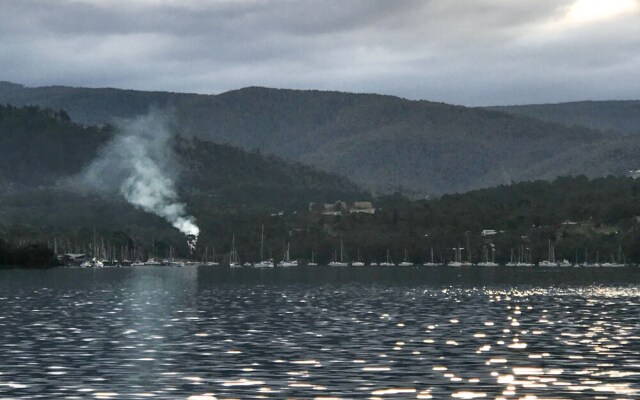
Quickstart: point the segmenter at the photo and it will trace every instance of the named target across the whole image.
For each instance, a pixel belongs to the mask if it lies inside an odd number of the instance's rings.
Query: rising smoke
[[[155,110],[154,112],[129,120],[121,120],[116,124],[118,133],[102,150],[99,155],[82,174],[81,179],[85,185],[96,190],[105,190],[116,189],[130,203],[146,211],[162,217],[187,236],[189,245],[192,251],[195,247],[199,230],[194,217],[188,214],[184,203],[180,202],[175,185],[175,175],[170,141],[172,136],[168,126],[168,119]]]

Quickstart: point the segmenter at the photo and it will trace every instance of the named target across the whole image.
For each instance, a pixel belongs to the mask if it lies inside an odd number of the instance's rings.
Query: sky
[[[214,94],[249,86],[375,93],[473,106],[640,98],[640,0],[182,0],[0,0],[0,79],[30,86],[63,85]]]

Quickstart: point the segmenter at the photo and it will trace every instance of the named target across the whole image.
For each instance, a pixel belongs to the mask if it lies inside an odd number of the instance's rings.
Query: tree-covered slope
[[[589,101],[552,104],[538,104],[530,105],[489,107],[488,109],[519,115],[526,116],[546,121],[558,123],[568,126],[582,126],[597,130],[618,132],[627,135],[635,135],[640,134],[640,100],[633,101]]]
[[[0,105],[0,181],[29,186],[52,185],[61,177],[77,173],[95,156],[96,149],[107,141],[111,134],[107,128],[84,127],[71,122],[65,112],[57,112],[31,107],[20,108]]]
[[[493,186],[502,183],[580,173],[595,177],[635,169],[640,165],[640,156],[627,152],[624,158],[616,159],[608,156],[636,144],[634,138],[620,143],[620,135],[560,124],[498,111],[463,107],[425,101],[412,101],[383,95],[273,89],[252,87],[216,95],[199,95],[60,87],[30,88],[5,83],[0,86],[0,101],[64,108],[75,121],[98,124],[153,108],[165,109],[172,114],[184,135],[274,155],[341,175],[377,193],[387,193],[399,190],[412,195],[435,195]]]
[[[0,106],[0,192],[5,195],[0,212],[0,225],[19,225],[23,220],[26,224],[50,221],[51,225],[58,225],[73,214],[75,223],[80,223],[76,217],[82,215],[90,220],[94,214],[90,204],[96,201],[112,213],[110,220],[121,221],[127,218],[116,218],[117,210],[125,206],[117,190],[95,192],[87,191],[80,178],[90,163],[101,154],[101,148],[120,132],[117,127],[98,128],[81,126],[69,121],[65,113],[31,107],[21,108]],[[307,166],[284,161],[274,156],[265,156],[257,152],[250,153],[240,149],[197,139],[175,138],[167,143],[173,162],[176,187],[188,205],[199,209],[203,214],[212,209],[258,209],[274,211],[306,208],[309,202],[332,202],[339,199],[350,200],[368,198],[367,194],[345,178],[319,171]]]

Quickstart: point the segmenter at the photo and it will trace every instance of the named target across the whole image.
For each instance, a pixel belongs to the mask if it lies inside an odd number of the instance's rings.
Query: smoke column
[[[194,217],[188,214],[184,203],[180,202],[175,186],[175,177],[172,171],[176,171],[169,141],[172,137],[167,126],[168,120],[156,112],[151,113],[131,120],[124,120],[117,123],[118,133],[102,150],[99,155],[84,172],[81,178],[84,184],[94,189],[104,190],[117,189],[128,202],[146,211],[160,216],[187,236],[189,246],[192,251],[195,247],[199,230]]]

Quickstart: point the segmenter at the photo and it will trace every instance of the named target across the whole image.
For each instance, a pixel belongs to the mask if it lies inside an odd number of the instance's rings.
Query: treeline
[[[11,229],[0,230],[0,237],[28,237],[69,249],[82,252],[90,251],[94,237],[107,248],[133,250],[146,255],[166,256],[171,246],[178,256],[196,259],[212,258],[214,251],[219,260],[224,261],[231,250],[231,239],[233,235],[242,261],[257,261],[260,257],[261,226],[265,233],[263,256],[281,259],[289,242],[293,258],[309,260],[313,251],[316,262],[328,262],[343,244],[345,258],[354,261],[359,253],[362,261],[384,261],[388,250],[393,261],[401,261],[406,251],[411,262],[429,261],[432,247],[437,261],[449,262],[457,245],[465,248],[462,256],[466,259],[470,249],[472,262],[480,261],[484,248],[496,248],[496,262],[507,262],[513,249],[516,256],[520,250],[530,253],[534,262],[546,259],[549,240],[555,245],[556,258],[582,262],[586,260],[640,262],[640,181],[621,177],[611,177],[591,180],[581,176],[560,178],[552,182],[538,181],[452,195],[430,200],[411,201],[399,194],[373,199],[376,210],[374,215],[345,213],[335,216],[300,209],[275,212],[278,208],[240,205],[222,205],[207,201],[207,196],[185,198],[202,231],[196,253],[188,254],[184,237],[161,219],[138,210],[123,202],[116,202],[90,197],[50,197],[57,204],[65,204],[69,207],[50,214],[46,196],[42,197],[41,208],[36,209],[41,226],[18,224],[30,218],[28,214],[18,214]],[[483,230],[497,231],[494,235],[481,236]],[[13,204],[10,209],[18,209],[20,204]]]
[[[103,128],[82,126],[71,122],[66,112],[40,108],[31,106],[22,108],[0,105],[0,182],[21,186],[30,186],[53,185],[61,177],[77,173],[95,157],[100,146],[110,138],[114,131],[109,125]]]
[[[411,201],[400,195],[377,198],[373,203],[377,208],[375,215],[347,213],[338,217],[304,212],[279,216],[244,216],[240,212],[233,218],[226,216],[227,224],[217,224],[214,232],[205,228],[201,243],[209,242],[209,250],[215,242],[224,253],[229,250],[231,235],[235,234],[241,257],[250,260],[258,259],[261,225],[265,224],[266,248],[276,258],[281,257],[287,242],[291,243],[292,256],[309,260],[312,250],[321,262],[329,261],[334,251],[339,251],[341,241],[349,259],[354,260],[359,252],[363,261],[380,261],[386,258],[387,248],[395,261],[403,260],[405,248],[412,262],[422,262],[429,259],[432,247],[437,260],[448,261],[453,257],[453,247],[464,247],[464,259],[470,249],[473,262],[480,261],[484,248],[495,247],[497,262],[508,262],[513,248],[516,257],[521,248],[532,256],[534,262],[547,259],[549,240],[555,245],[556,258],[582,262],[586,259],[593,262],[598,257],[601,262],[623,258],[628,262],[640,262],[640,181],[621,177],[611,177],[592,180],[580,176],[560,178],[552,182],[543,181],[529,182],[453,195],[447,195],[434,200]],[[482,230],[495,230],[495,235],[482,236]]]
[[[448,261],[455,246],[467,247],[468,236],[472,259],[477,262],[485,246],[495,246],[498,260],[504,262],[510,257],[510,249],[529,248],[535,260],[545,259],[548,240],[555,244],[557,258],[588,258],[617,256],[621,248],[627,260],[640,261],[640,181],[621,177],[590,179],[583,176],[559,178],[552,182],[543,181],[527,182],[444,196],[430,200],[411,201],[399,194],[374,198],[345,178],[271,156],[197,139],[177,138],[173,143],[175,156],[181,169],[176,175],[180,198],[197,221],[202,233],[196,258],[203,258],[205,247],[211,254],[214,247],[219,257],[229,253],[233,234],[242,260],[254,261],[259,258],[261,225],[265,226],[265,254],[281,259],[286,244],[290,242],[292,258],[309,259],[312,251],[320,262],[326,262],[342,243],[349,258],[354,259],[359,252],[363,261],[379,261],[386,257],[387,248],[396,262],[404,257],[405,248],[412,261],[423,261],[430,257],[431,247],[439,260]],[[13,242],[67,243],[67,248],[85,251],[95,236],[108,247],[138,249],[163,256],[172,245],[178,255],[187,256],[187,251],[183,236],[162,219],[137,209],[124,201],[118,193],[83,193],[58,189],[54,183],[80,172],[115,132],[112,127],[86,127],[72,123],[65,112],[26,107],[0,106],[0,238]],[[344,213],[340,216],[329,216],[307,211],[309,202],[328,203],[336,201],[372,200],[377,209],[374,215]],[[480,236],[485,229],[497,230],[497,235]]]
[[[5,267],[30,267],[35,268],[50,267],[58,265],[54,252],[45,244],[35,244],[15,245],[0,239],[0,268]]]

